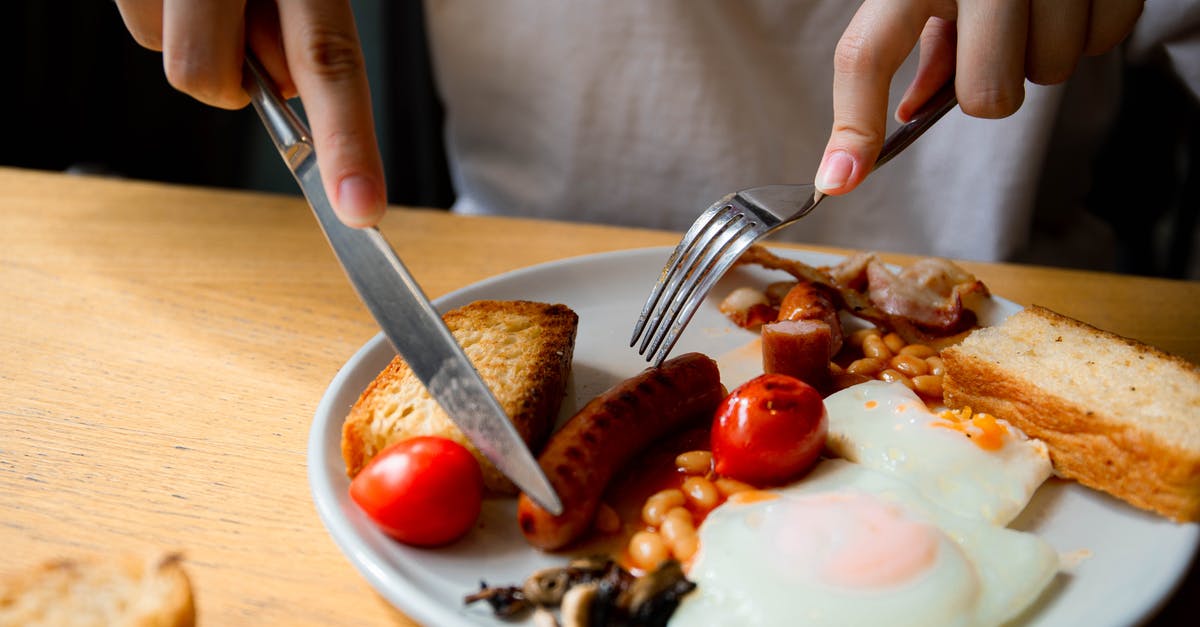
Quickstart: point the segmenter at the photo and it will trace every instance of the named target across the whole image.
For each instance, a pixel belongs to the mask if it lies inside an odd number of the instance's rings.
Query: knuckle
[[[839,41],[835,49],[834,58],[834,70],[840,73],[855,73],[874,69],[877,62],[877,56],[866,37],[856,34],[847,33]]]
[[[169,84],[176,89],[210,105],[228,108],[239,106],[235,95],[239,89],[236,78],[221,76],[217,70],[211,68],[208,64],[192,55],[175,51],[164,52],[164,70]]]
[[[341,128],[318,131],[314,127],[319,152],[329,157],[329,174],[339,178],[351,172],[368,171],[372,169],[371,162],[372,155],[377,153],[374,136],[367,130]]]
[[[356,39],[353,35],[332,29],[316,28],[309,33],[304,51],[304,61],[312,72],[326,80],[345,80],[356,77],[364,71],[363,55]]]
[[[1055,85],[1065,82],[1073,72],[1074,64],[1060,63],[1052,64],[1035,64],[1028,68],[1027,73],[1027,78],[1035,84],[1042,85]]]
[[[959,96],[960,107],[965,113],[974,117],[994,119],[1006,117],[1017,111],[1023,102],[1024,96],[1023,86],[1019,85],[1012,86],[995,84],[968,90]]]
[[[832,130],[832,136],[837,138],[837,144],[844,146],[848,145],[874,147],[881,146],[884,140],[884,136],[881,129],[873,128],[835,120]]]

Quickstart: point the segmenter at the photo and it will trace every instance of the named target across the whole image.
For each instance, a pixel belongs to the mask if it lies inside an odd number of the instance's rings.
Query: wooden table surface
[[[0,572],[10,572],[53,558],[117,551],[179,550],[196,589],[200,625],[370,625],[408,623],[378,597],[337,549],[316,515],[306,481],[306,438],[316,405],[336,370],[377,330],[348,284],[302,199],[70,176],[0,168],[0,542]],[[676,233],[510,219],[454,216],[439,211],[394,209],[381,227],[431,298],[510,269],[587,253],[676,243]],[[1200,283],[1009,265],[964,263],[997,293],[1023,304],[1036,303],[1200,362]],[[1163,619],[1179,612],[1177,600]]]

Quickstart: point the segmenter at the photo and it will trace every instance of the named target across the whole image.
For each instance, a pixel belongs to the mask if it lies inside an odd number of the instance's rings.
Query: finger
[[[1032,0],[1030,6],[1029,31],[1025,62],[1025,75],[1035,84],[1050,85],[1063,82],[1072,74],[1083,51],[1088,31],[1090,0]]]
[[[288,67],[284,50],[277,6],[273,0],[248,0],[246,10],[246,38],[248,47],[253,51],[261,64],[285,98],[295,97],[297,92]]]
[[[162,51],[162,19],[163,13],[162,0],[117,0],[118,9],[125,25],[137,43],[146,48],[158,51]]]
[[[171,85],[207,104],[228,109],[239,109],[248,103],[248,98],[241,86],[242,69],[245,48],[244,29],[245,0],[211,0],[200,2],[189,0],[165,0],[163,11],[163,60],[166,76]]]
[[[1130,33],[1143,8],[1143,0],[1092,0],[1091,17],[1084,50],[1087,55],[1099,55],[1113,48]]]
[[[866,177],[882,145],[886,124],[889,87],[893,75],[916,44],[931,10],[931,2],[896,2],[892,0],[868,0],[858,9],[835,49],[833,91],[833,129],[815,178],[815,186],[826,194],[843,194],[853,189]]]
[[[998,0],[965,0],[959,3],[956,78],[956,92],[961,110],[969,115],[986,118],[1000,118],[1010,115],[1020,107],[1024,99],[1025,57],[1029,18],[1028,1]]]
[[[900,123],[905,123],[954,75],[957,33],[955,22],[937,17],[931,17],[927,22],[920,36],[919,59],[916,75],[897,107],[895,117]]]
[[[384,177],[374,130],[366,72],[352,13],[347,2],[326,0],[299,0],[280,5],[280,16],[287,63],[308,115],[321,168],[323,183],[340,218],[348,225],[358,227],[374,225],[381,219],[385,209]]]

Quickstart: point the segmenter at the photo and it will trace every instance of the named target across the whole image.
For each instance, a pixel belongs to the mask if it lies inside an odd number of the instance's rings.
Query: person
[[[459,213],[519,215],[683,230],[711,203],[728,192],[763,184],[812,181],[833,198],[780,237],[848,247],[987,260],[1030,258],[1036,211],[1055,211],[1077,243],[1050,242],[1060,256],[1073,246],[1089,255],[1099,237],[1081,210],[1088,161],[1116,110],[1116,87],[1123,58],[1166,53],[1178,67],[1189,62],[1177,48],[1197,38],[1195,4],[1130,0],[865,0],[857,5],[839,0],[578,0],[574,2],[426,0],[425,11],[437,87],[446,109],[446,140]],[[166,77],[173,86],[211,105],[236,109],[248,103],[241,86],[243,50],[252,48],[287,96],[300,95],[310,120],[327,190],[342,220],[353,226],[372,226],[382,217],[386,197],[360,47],[349,2],[319,0],[190,2],[178,0],[116,0],[127,28],[142,46],[162,51]],[[953,79],[959,106],[891,163],[872,174],[872,165],[889,128],[888,112],[905,121],[939,86]]]

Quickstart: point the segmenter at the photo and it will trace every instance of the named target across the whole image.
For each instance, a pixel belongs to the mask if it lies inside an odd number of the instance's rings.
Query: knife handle
[[[262,120],[273,142],[292,172],[314,152],[309,129],[296,113],[287,103],[270,77],[252,52],[246,51],[243,76],[243,87]]]

